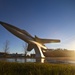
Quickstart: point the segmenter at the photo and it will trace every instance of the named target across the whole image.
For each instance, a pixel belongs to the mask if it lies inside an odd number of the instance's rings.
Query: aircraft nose
[[[0,20],[0,24],[3,26],[7,26],[5,24],[7,23],[5,23],[1,21]]]
[[[8,30],[9,26],[10,28],[12,27],[8,24],[4,22],[0,21],[0,24]]]
[[[0,20],[0,24],[4,27],[7,27],[6,23],[5,23],[1,21]]]
[[[1,22],[0,20],[0,24],[3,24],[2,20]]]

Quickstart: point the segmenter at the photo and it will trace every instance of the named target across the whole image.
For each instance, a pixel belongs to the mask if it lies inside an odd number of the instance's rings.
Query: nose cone
[[[22,32],[20,31],[22,30],[14,26],[7,23],[3,22],[0,21],[0,23],[3,27],[14,35],[23,40],[24,40],[24,37],[22,36],[24,36]]]
[[[3,22],[0,21],[0,24],[6,29],[13,34],[17,36],[18,34],[18,30],[19,32],[22,31],[18,28],[14,26],[7,23]]]
[[[8,24],[1,21],[0,22],[0,23],[3,27],[5,24]]]
[[[8,30],[10,25],[1,21],[0,22],[0,23],[2,26]]]
[[[3,24],[2,20],[1,22],[0,20],[0,24]]]
[[[11,32],[15,30],[20,31],[22,30],[14,26],[4,22],[0,21],[0,24],[9,31]]]

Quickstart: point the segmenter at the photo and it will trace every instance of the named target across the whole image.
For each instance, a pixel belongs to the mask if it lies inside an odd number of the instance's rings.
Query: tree
[[[26,42],[23,46],[24,54],[25,58],[27,54],[27,49],[28,45]]]
[[[7,54],[9,53],[9,41],[7,39],[4,45],[3,49],[6,55]]]

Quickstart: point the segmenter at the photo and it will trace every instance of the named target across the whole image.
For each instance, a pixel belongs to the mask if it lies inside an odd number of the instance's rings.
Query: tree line
[[[75,51],[73,50],[64,49],[58,48],[59,49],[54,49],[50,50],[43,54],[46,56],[49,57],[75,57]]]

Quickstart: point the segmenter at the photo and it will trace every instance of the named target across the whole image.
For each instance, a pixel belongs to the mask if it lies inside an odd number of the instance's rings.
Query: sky
[[[0,21],[2,21],[13,25],[17,27],[25,30],[31,34],[32,36],[36,36],[35,35],[41,38],[55,39],[59,39],[62,41],[59,43],[46,44],[47,47],[50,48],[56,49],[57,48],[67,49],[71,50],[75,50],[75,0],[0,0]],[[3,51],[4,43],[5,45],[6,40],[8,40],[10,44],[9,45],[10,49],[10,53],[15,53],[15,52],[19,53],[23,53],[23,46],[25,43],[24,41],[20,39],[13,35],[9,32],[3,27],[0,24],[0,51]]]

